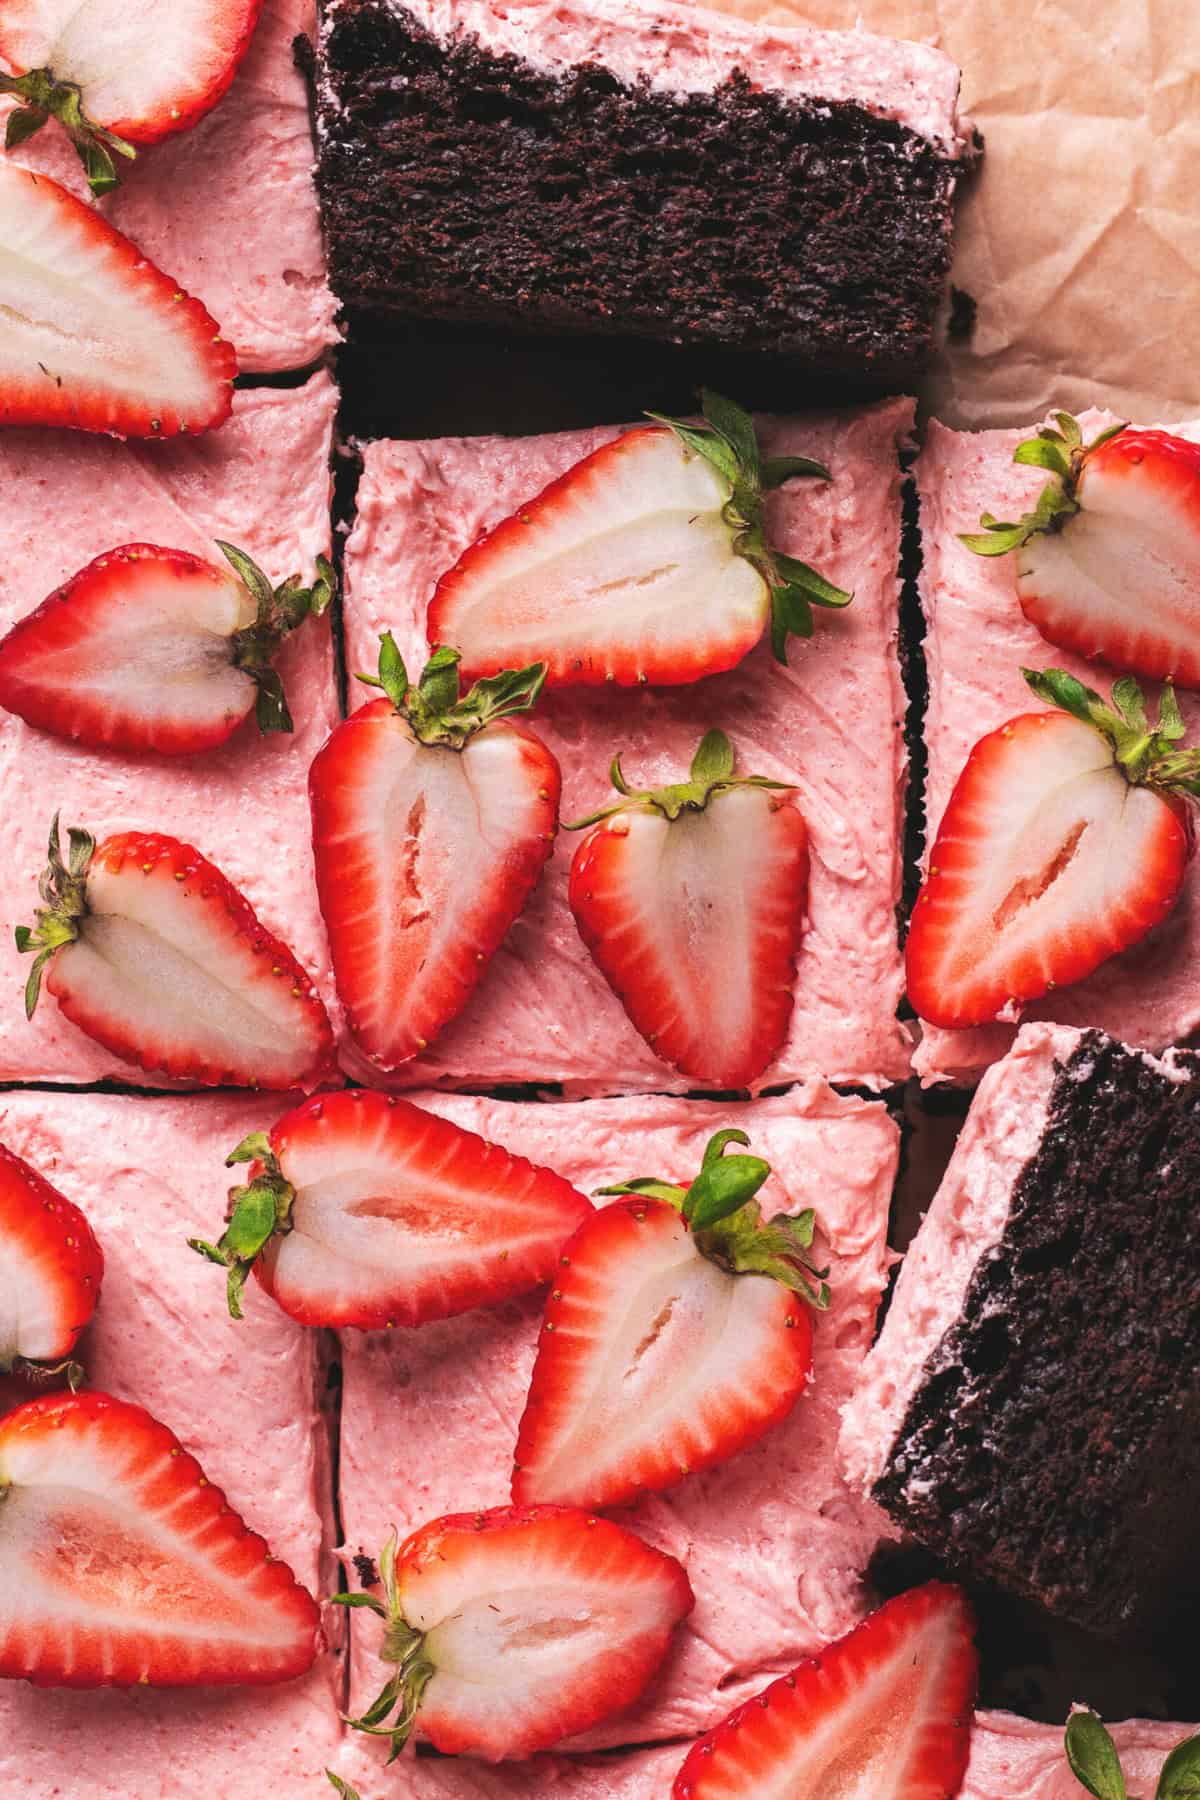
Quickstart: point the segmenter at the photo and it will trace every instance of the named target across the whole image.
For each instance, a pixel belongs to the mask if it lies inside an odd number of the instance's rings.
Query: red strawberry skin
[[[370,1090],[348,1090],[314,1098],[279,1121],[269,1135],[283,1174],[296,1190],[289,1233],[272,1239],[255,1270],[262,1285],[285,1311],[304,1324],[373,1329],[420,1325],[514,1297],[552,1278],[564,1243],[592,1209],[588,1200],[561,1177],[405,1100]]]
[[[569,880],[569,902],[583,940],[635,1026],[659,1057],[696,1081],[719,1088],[746,1088],[764,1072],[785,1041],[792,1012],[796,959],[805,927],[809,859],[806,823],[790,801],[764,789],[744,788],[714,797],[703,812],[670,821],[653,812],[627,811],[601,822],[586,835],[575,852]]]
[[[0,1144],[0,1372],[11,1368],[14,1360],[59,1363],[71,1356],[79,1337],[93,1316],[103,1277],[102,1251],[83,1213],[28,1164]]]
[[[1125,429],[1087,454],[1079,481],[1080,513],[1068,518],[1058,532],[1035,535],[1018,553],[1017,590],[1023,612],[1049,642],[1089,659],[1101,659],[1119,671],[1193,688],[1200,688],[1200,445],[1161,431]]]
[[[23,318],[40,313],[47,328],[8,329],[0,346],[0,425],[41,425],[66,427],[133,438],[165,438],[202,432],[222,424],[231,412],[237,356],[202,303],[185,293],[96,211],[51,180],[0,159],[0,212],[8,214],[9,245],[17,252],[11,275],[0,268],[0,302]],[[70,268],[73,284],[61,317],[52,316],[55,280],[64,266]],[[97,342],[84,340],[75,321],[81,306],[98,315]],[[106,360],[106,349],[115,343],[135,367],[116,371]],[[148,367],[135,366],[144,348]]]
[[[1166,917],[1178,896],[1193,848],[1190,820],[1180,803],[1126,782],[1101,735],[1066,713],[1022,714],[978,742],[951,794],[912,918],[906,951],[908,997],[921,1018],[940,1027],[959,1028],[992,1021],[1011,1003],[1021,1004],[1086,977],[1105,960],[1136,943]]]
[[[971,1611],[960,1589],[934,1581],[890,1600],[849,1634],[748,1701],[692,1748],[673,1787],[673,1800],[832,1800],[833,1795],[870,1795],[873,1800],[954,1800],[966,1773],[978,1674]]]
[[[644,1492],[662,1491],[692,1473],[725,1462],[786,1418],[806,1385],[812,1362],[811,1311],[798,1295],[773,1279],[731,1275],[700,1254],[679,1211],[664,1201],[639,1197],[611,1203],[585,1220],[563,1251],[547,1307],[515,1455],[512,1495],[517,1504],[548,1502],[606,1507],[628,1503]]]
[[[198,850],[173,838],[153,833],[129,832],[112,836],[98,846],[88,876],[89,915],[78,940],[59,949],[49,965],[45,984],[67,1018],[114,1054],[145,1069],[203,1085],[245,1085],[282,1090],[317,1085],[332,1069],[332,1029],[324,1006],[309,977],[285,944],[262,926],[246,898]],[[128,982],[149,941],[167,938],[168,930],[176,946],[197,944],[208,965],[204,1011],[220,1015],[223,988],[231,1011],[223,1018],[171,1011]],[[117,964],[107,930],[99,953],[91,948],[98,918],[125,920],[133,913],[147,935],[131,941],[123,930]],[[256,1042],[240,1039],[231,1004],[240,991],[266,1019],[256,1021]]]
[[[0,1420],[0,1675],[48,1687],[261,1685],[291,1679],[311,1667],[319,1642],[319,1614],[313,1599],[238,1516],[170,1431],[137,1406],[102,1393],[47,1394]]]
[[[189,552],[133,543],[102,554],[18,622],[0,642],[0,705],[35,727],[69,741],[103,749],[170,754],[197,753],[224,743],[254,708],[257,690],[254,681],[232,665],[229,638],[254,620],[254,608],[244,587],[231,576]],[[143,657],[157,634],[165,641],[161,676],[146,694],[121,681],[134,632],[140,636],[139,652]],[[183,669],[170,661],[181,623],[193,621],[189,692],[182,692]]]
[[[80,8],[63,18],[63,8],[43,0],[7,0],[0,21],[0,56],[17,74],[48,67],[57,78],[80,86],[84,115],[129,143],[144,146],[189,128],[224,96],[250,43],[264,0],[209,0],[208,5],[178,8],[178,18],[148,17],[152,9],[118,0],[92,0],[81,30]]]
[[[311,766],[310,785],[316,877],[338,990],[357,1043],[378,1067],[392,1071],[426,1048],[467,1003],[545,866],[557,829],[561,776],[556,760],[535,732],[506,718],[479,731],[461,751],[418,742],[386,696],[363,707],[335,730]]]
[[[623,1712],[637,1700],[667,1653],[674,1629],[693,1607],[693,1593],[682,1565],[621,1526],[571,1508],[515,1507],[443,1517],[419,1529],[398,1551],[397,1578],[401,1607],[407,1622],[426,1633],[425,1649],[437,1671],[423,1693],[418,1721],[422,1736],[445,1755],[469,1754],[491,1762],[529,1756]],[[558,1646],[552,1665],[543,1651],[546,1637]]]

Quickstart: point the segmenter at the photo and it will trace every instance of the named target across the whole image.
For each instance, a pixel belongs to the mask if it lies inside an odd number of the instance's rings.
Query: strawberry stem
[[[367,1608],[386,1623],[379,1655],[383,1661],[396,1665],[396,1671],[367,1710],[358,1718],[342,1715],[346,1722],[359,1731],[389,1739],[392,1747],[387,1762],[394,1761],[406,1744],[414,1726],[424,1690],[435,1669],[424,1649],[424,1634],[408,1624],[401,1610],[395,1569],[398,1537],[394,1527],[378,1561],[384,1599],[365,1592],[342,1592],[332,1596],[332,1603],[351,1608]],[[400,1713],[390,1724],[386,1721],[398,1707]]]
[[[1115,762],[1132,785],[1142,785],[1164,793],[1179,792],[1200,800],[1200,748],[1174,748],[1187,732],[1173,687],[1168,682],[1161,691],[1158,722],[1151,724],[1142,690],[1131,676],[1116,680],[1109,701],[1065,671],[1053,668],[1037,671],[1022,668],[1022,674],[1036,696],[1049,705],[1065,711],[1095,729],[1111,746]]]
[[[232,636],[233,665],[252,676],[259,688],[255,715],[261,733],[294,731],[294,724],[279,675],[272,662],[284,638],[310,617],[319,617],[330,607],[336,588],[336,576],[330,563],[323,555],[315,559],[316,578],[307,588],[297,573],[275,587],[259,567],[242,549],[217,539],[218,547],[256,603],[256,622]]]
[[[536,705],[546,681],[547,664],[539,663],[480,679],[462,696],[459,672],[461,652],[449,646],[436,646],[415,687],[410,681],[400,652],[390,631],[381,637],[378,676],[359,673],[356,678],[368,686],[382,689],[420,742],[460,751],[470,738],[497,720],[512,714],[528,712]]]
[[[246,1282],[259,1256],[274,1236],[287,1234],[292,1228],[291,1213],[296,1191],[284,1176],[267,1134],[258,1131],[247,1136],[226,1159],[226,1168],[250,1161],[261,1164],[259,1171],[247,1185],[231,1189],[229,1197],[232,1209],[226,1229],[215,1245],[200,1238],[188,1238],[188,1244],[194,1251],[227,1270],[227,1304],[232,1319],[243,1318],[242,1298]]]
[[[702,456],[729,485],[730,492],[721,514],[732,535],[734,552],[752,564],[764,580],[770,594],[772,649],[777,661],[786,664],[789,636],[809,638],[813,632],[812,606],[838,610],[852,602],[853,594],[837,587],[807,564],[771,548],[766,534],[765,495],[793,478],[833,479],[827,466],[802,456],[762,458],[752,415],[711,389],[701,390],[702,425],[696,425],[653,412],[646,415],[674,431],[689,452]]]
[[[1055,413],[1058,428],[1041,426],[1035,437],[1018,444],[1013,457],[1014,463],[1047,469],[1053,478],[1042,490],[1033,509],[1016,521],[997,520],[989,511],[981,515],[982,533],[958,533],[961,542],[974,553],[988,557],[1002,556],[1021,547],[1035,535],[1058,531],[1079,511],[1078,484],[1088,457],[1101,446],[1129,427],[1124,423],[1105,429],[1085,446],[1078,421],[1066,412]]]
[[[45,905],[37,911],[35,927],[18,926],[14,933],[17,950],[22,954],[33,953],[35,959],[25,986],[25,1011],[27,1019],[32,1018],[38,1002],[44,968],[60,947],[75,940],[79,934],[79,922],[88,912],[86,893],[87,875],[95,849],[95,839],[83,828],[68,828],[68,855],[65,863],[61,851],[59,816],[56,812],[50,829],[47,866],[39,880],[39,892]]]
[[[33,136],[54,116],[71,138],[86,173],[90,189],[98,198],[116,188],[119,180],[114,155],[133,161],[137,155],[135,146],[87,118],[83,111],[81,91],[75,83],[57,80],[49,69],[38,69],[16,77],[0,72],[0,93],[8,93],[23,103],[8,116],[5,139],[6,149],[13,150]]]
[[[581,830],[626,810],[657,811],[672,822],[686,810],[703,811],[714,796],[742,787],[757,787],[778,791],[791,791],[792,784],[760,776],[735,776],[735,752],[728,738],[718,729],[705,734],[694,755],[687,780],[655,789],[636,791],[630,788],[623,772],[620,754],[615,755],[610,766],[610,781],[622,799],[580,819],[564,824],[565,830]]]

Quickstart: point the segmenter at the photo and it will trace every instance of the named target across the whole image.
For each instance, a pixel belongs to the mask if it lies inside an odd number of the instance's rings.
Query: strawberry
[[[612,1522],[565,1507],[532,1507],[452,1515],[427,1523],[398,1548],[394,1533],[379,1561],[383,1600],[364,1593],[336,1596],[342,1604],[368,1607],[386,1621],[381,1657],[397,1666],[395,1675],[355,1727],[390,1739],[394,1759],[417,1724],[421,1736],[444,1754],[470,1754],[490,1763],[527,1757],[625,1711],[638,1699],[665,1656],[674,1628],[692,1610],[693,1594],[680,1563]]]
[[[644,1177],[600,1191],[630,1197],[586,1218],[565,1248],[547,1307],[516,1451],[512,1489],[513,1501],[611,1507],[672,1486],[690,1473],[725,1462],[785,1418],[806,1386],[813,1358],[809,1307],[826,1308],[829,1288],[807,1259],[815,1228],[813,1211],[763,1221],[754,1197],[772,1171],[760,1157],[724,1154],[729,1143],[748,1144],[742,1131],[727,1128],[710,1139],[699,1173],[687,1189]]]
[[[724,734],[713,730],[701,741],[686,782],[635,793],[625,783],[619,756],[611,767],[620,801],[566,828],[593,827],[575,852],[569,879],[569,901],[583,940],[639,1032],[663,1060],[710,1087],[747,1087],[767,1068],[785,1040],[792,1011],[794,969],[804,927],[809,847],[804,819],[783,793],[786,785],[756,776],[736,776],[734,751]]]
[[[1065,1751],[1070,1768],[1079,1784],[1098,1800],[1127,1800],[1128,1792],[1119,1756],[1112,1738],[1097,1715],[1089,1709],[1076,1707],[1068,1719],[1065,1735]],[[1186,1800],[1200,1792],[1200,1732],[1182,1740],[1167,1756],[1160,1771],[1155,1792],[1155,1800]]]
[[[1047,427],[1017,448],[1015,461],[1049,469],[1051,476],[1034,509],[1014,524],[983,515],[983,532],[963,534],[963,541],[978,554],[994,557],[1016,551],[1017,593],[1024,614],[1050,643],[1089,659],[1100,659],[1122,671],[1191,688],[1200,688],[1200,445],[1161,431],[1113,427],[1085,446],[1077,420],[1060,412],[1057,430]]]
[[[83,1213],[28,1164],[0,1144],[0,1375],[16,1370],[34,1377],[65,1372],[76,1386],[83,1373],[70,1359],[80,1335],[93,1316],[103,1275],[103,1254]]]
[[[775,655],[785,662],[789,635],[812,636],[812,606],[842,607],[852,599],[806,565],[768,546],[764,496],[795,476],[832,479],[824,466],[804,457],[761,458],[753,420],[740,407],[706,390],[700,426],[667,419],[627,433],[586,457],[469,548],[437,585],[427,618],[429,641],[458,645],[469,678],[521,663],[544,660],[551,684],[679,685],[734,667],[770,628]]]
[[[464,1007],[538,879],[556,835],[561,779],[557,762],[538,736],[506,715],[530,710],[541,690],[545,672],[538,666],[508,672],[478,684],[460,699],[457,651],[438,648],[414,686],[389,633],[382,640],[378,678],[359,677],[385,692],[337,727],[313,763],[310,779],[316,876],[337,986],[356,1040],[374,1064],[390,1071],[423,1050]]]
[[[959,1793],[966,1772],[978,1672],[971,1611],[960,1588],[932,1581],[890,1600],[848,1634],[741,1706],[690,1750],[673,1787],[673,1800],[868,1800],[950,1800]]]
[[[103,1393],[41,1396],[0,1420],[0,1675],[52,1686],[89,1687],[142,1684],[165,1686],[261,1684],[287,1680],[304,1672],[315,1660],[320,1619],[314,1600],[248,1528],[170,1431],[139,1407]]]
[[[237,358],[206,309],[146,259],[132,242],[56,183],[0,158],[0,214],[4,225],[0,256],[0,425],[55,425],[136,438],[165,438],[219,426],[230,414]]]
[[[14,73],[0,76],[0,93],[10,93],[22,103],[7,121],[7,147],[12,149],[36,133],[52,117],[57,118],[76,147],[94,193],[101,195],[118,184],[114,155],[133,160],[137,149],[190,127],[223,97],[251,40],[264,0],[170,0],[88,0],[88,5],[64,5],[62,0],[5,0],[0,16],[0,56]]]
[[[1125,677],[1114,685],[1111,704],[1062,670],[1022,671],[1037,697],[1064,710],[1017,716],[976,743],[950,797],[912,918],[906,951],[908,997],[922,1020],[950,1029],[982,1024],[1064,985],[1082,980],[1108,958],[1138,942],[1167,915],[1179,894],[1194,844],[1186,796],[1200,797],[1200,751],[1176,749],[1185,729],[1172,688],[1163,689],[1160,721],[1152,729],[1137,682]]]
[[[194,753],[224,744],[253,710],[261,732],[293,730],[293,721],[272,658],[285,636],[309,617],[323,614],[333,595],[333,570],[320,556],[313,586],[305,589],[297,575],[275,588],[245,553],[223,542],[219,547],[237,576],[187,552],[142,544],[127,545],[102,554],[17,623],[0,642],[0,705],[41,729],[72,742],[129,752]]]
[[[277,1122],[270,1134],[252,1133],[233,1151],[226,1166],[252,1162],[249,1184],[233,1191],[230,1225],[217,1245],[191,1239],[192,1248],[228,1269],[229,1311],[240,1318],[242,1288],[251,1269],[285,1312],[307,1325],[370,1328],[419,1325],[513,1297],[552,1278],[563,1244],[591,1209],[589,1202],[561,1177],[404,1100],[369,1090],[348,1090],[312,1099]]]
[[[36,956],[26,987],[26,1015],[33,1016],[43,979],[68,1019],[115,1054],[146,1070],[205,1085],[247,1085],[275,1089],[314,1086],[331,1070],[332,1029],[322,1001],[290,950],[261,925],[246,898],[194,848],[169,836],[125,831],[97,844],[86,830],[70,830],[68,861],[62,861],[57,816],[51,829],[48,866],[39,883],[44,903],[34,927],[17,928],[17,947]]]

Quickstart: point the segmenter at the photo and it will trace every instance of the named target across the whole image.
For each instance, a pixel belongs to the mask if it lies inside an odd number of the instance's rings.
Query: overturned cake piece
[[[691,345],[784,353],[811,367],[890,380],[919,365],[929,351],[949,272],[953,198],[968,143],[957,111],[958,69],[933,48],[862,34],[759,27],[673,4],[464,0],[331,0],[324,10],[318,77],[319,177],[333,283],[352,333],[371,335],[399,315],[461,320],[537,332],[632,335]]]
[[[1097,1632],[1149,1634],[1196,1594],[1200,1571],[1191,1495],[1200,1399],[1200,1235],[1194,1198],[1200,1171],[1200,1058],[1173,1050],[1159,1060],[1102,1034],[1040,1024],[1023,1029],[1011,1054],[984,1076],[940,1189],[904,1263],[889,1313],[844,1416],[840,1450],[851,1485],[876,1498],[894,1520],[962,1572],[997,1583]]]

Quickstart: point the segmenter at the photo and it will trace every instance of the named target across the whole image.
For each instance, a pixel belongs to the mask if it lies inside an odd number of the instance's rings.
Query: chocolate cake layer
[[[976,1267],[957,1319],[928,1359],[874,1493],[893,1518],[955,1567],[1027,1595],[1087,1628],[1104,1633],[1153,1633],[1194,1602],[1200,1590],[1200,1537],[1194,1521],[1200,1465],[1200,1056],[1178,1056],[1166,1067],[1091,1031],[1055,1075],[1042,1142],[1014,1186],[1004,1235]]]
[[[469,34],[437,36],[401,5],[382,0],[338,0],[325,17],[318,67],[319,179],[332,277],[351,336],[380,335],[399,317],[432,317],[538,332],[636,335],[696,346],[784,353],[803,365],[887,382],[920,366],[930,349],[949,270],[953,193],[962,164],[945,146],[851,101],[790,97],[757,87],[736,67],[708,92],[671,92],[644,79],[633,85],[594,61],[559,69],[486,47]]]

